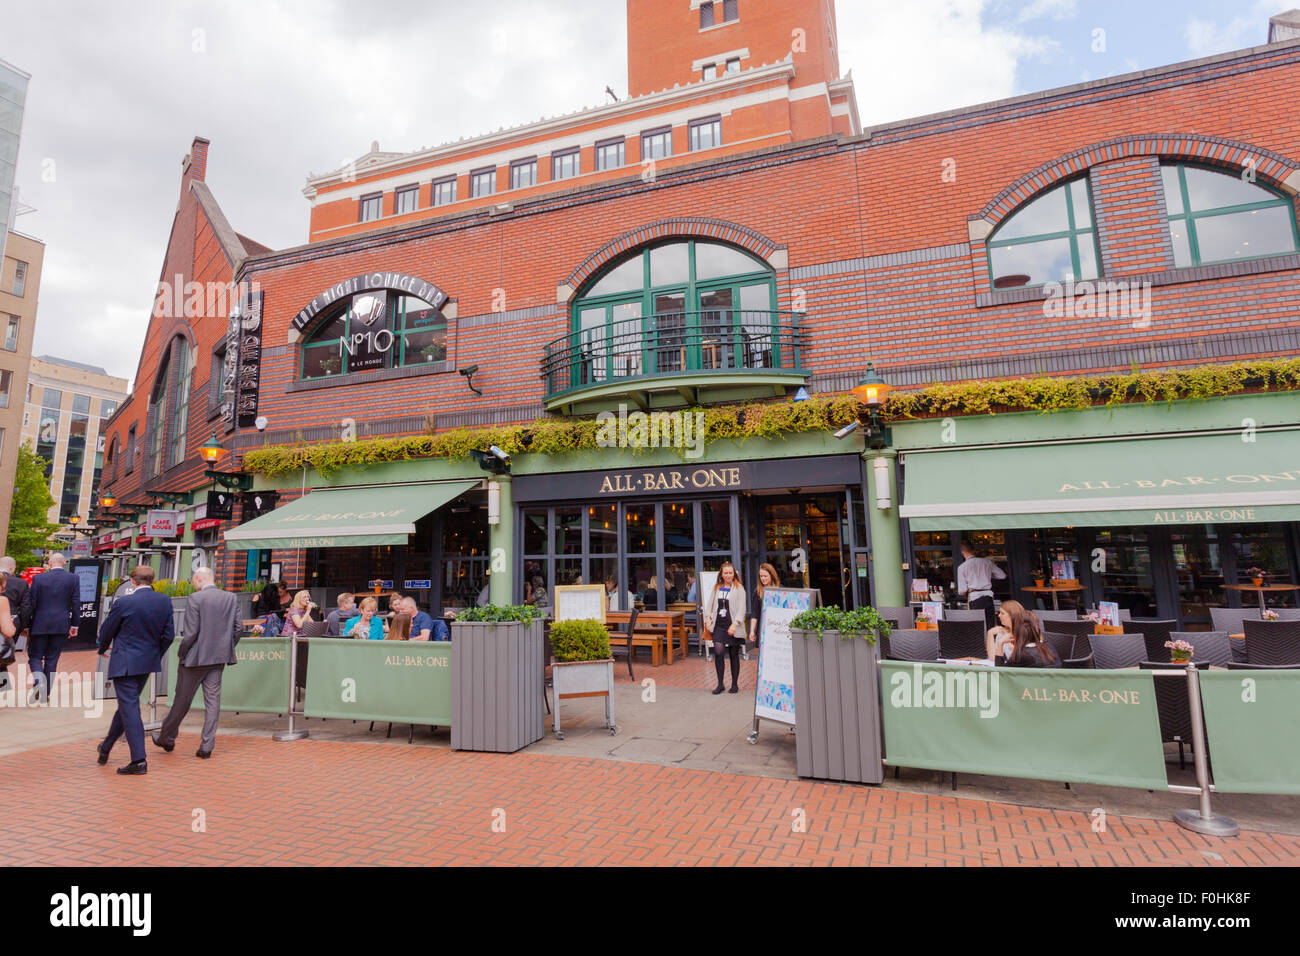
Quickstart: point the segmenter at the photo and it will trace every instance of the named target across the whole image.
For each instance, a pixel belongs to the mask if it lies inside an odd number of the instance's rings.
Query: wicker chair
[[[1217,631],[1223,631],[1229,634],[1243,634],[1243,620],[1248,618],[1256,620],[1260,619],[1260,613],[1258,608],[1229,608],[1209,607],[1213,629]]]
[[[1193,739],[1192,718],[1186,681],[1175,677],[1157,676],[1153,680],[1162,741],[1178,743],[1179,750],[1179,768],[1185,768],[1184,745],[1192,746]],[[1172,665],[1160,662],[1144,661],[1138,665],[1144,670],[1165,669]],[[1209,667],[1208,663],[1197,662],[1196,667],[1203,670]]]
[[[1044,631],[1044,639],[1053,649],[1062,662],[1069,660],[1073,657],[1073,647],[1075,639],[1072,635],[1050,631]]]
[[[1170,635],[1170,641],[1184,640],[1193,646],[1193,659],[1199,666],[1203,663],[1207,665],[1225,667],[1233,657],[1231,642],[1228,633],[1223,631],[1183,632],[1174,631]]]
[[[985,624],[982,617],[978,620],[957,620],[941,619],[938,623],[938,640],[940,651],[940,657],[950,659],[966,657],[984,658],[987,653]]]
[[[1060,659],[1060,667],[1076,669],[1091,669],[1094,665],[1091,646],[1086,635],[1077,636],[1053,631],[1044,631],[1044,639],[1053,647]],[[1052,622],[1054,627],[1061,622]]]
[[[1277,608],[1275,609],[1279,616],[1279,620],[1284,621],[1300,621],[1300,608]]]
[[[896,628],[904,628],[909,629],[913,628],[915,611],[911,606],[905,607],[877,607],[876,610],[883,619],[890,622]]]
[[[1125,627],[1126,632],[1139,633],[1143,635],[1147,649],[1146,660],[1154,662],[1169,662],[1171,658],[1170,650],[1163,645],[1170,640],[1170,635],[1178,626],[1177,620],[1131,620]]]
[[[1044,626],[1044,630],[1050,630],[1054,633],[1063,634],[1068,634],[1076,638],[1089,636],[1093,633],[1095,626],[1092,621],[1072,619],[1052,620],[1049,627]]]
[[[1075,621],[1079,620],[1077,611],[1072,609],[1054,610],[1034,610],[1033,612],[1037,617],[1041,625],[1049,621],[1055,622],[1064,621]]]
[[[1136,667],[1146,659],[1146,643],[1143,634],[1126,634],[1117,635],[1094,635],[1090,640],[1092,653],[1096,667],[1100,669],[1118,669]]]
[[[975,621],[986,622],[986,617],[985,612],[981,609],[945,609],[943,613],[943,619],[956,622],[963,621]]]
[[[911,629],[895,629],[890,637],[888,658],[894,660],[932,662],[937,661],[940,655],[938,634],[934,631]]]
[[[634,650],[632,639],[635,632],[638,611],[635,605],[629,613],[628,621],[624,629],[613,631],[609,633],[611,652],[611,657],[616,657],[621,653],[626,655],[630,679],[635,679],[633,674],[632,661]]]
[[[1300,665],[1300,621],[1258,621],[1246,619],[1244,623],[1246,663],[1251,665],[1282,666]]]

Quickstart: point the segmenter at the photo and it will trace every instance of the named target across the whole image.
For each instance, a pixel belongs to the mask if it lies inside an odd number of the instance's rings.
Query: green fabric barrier
[[[411,642],[324,638],[309,639],[304,715],[309,717],[340,718],[442,726],[451,726],[450,642]]]
[[[1199,671],[1213,781],[1217,791],[1280,794],[1300,794],[1300,711],[1300,671]]]
[[[882,701],[887,765],[972,773],[1165,790],[1167,779],[1151,672],[1006,668],[885,661],[882,666]]]
[[[225,666],[222,679],[221,710],[255,713],[285,714],[288,708],[290,697],[289,639],[284,637],[244,638],[235,647],[238,664]],[[168,704],[173,703],[179,673],[177,657],[182,640],[177,638],[168,651]],[[193,707],[202,710],[203,699],[201,685],[195,694]]]

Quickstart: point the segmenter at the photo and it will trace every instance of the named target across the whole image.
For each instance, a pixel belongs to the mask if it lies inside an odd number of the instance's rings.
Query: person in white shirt
[[[970,542],[963,541],[961,547],[963,559],[957,570],[957,592],[967,598],[970,609],[983,609],[985,616],[987,629],[992,629],[995,625],[994,602],[992,584],[993,580],[1005,580],[1006,574],[995,564],[986,558],[976,556]]]

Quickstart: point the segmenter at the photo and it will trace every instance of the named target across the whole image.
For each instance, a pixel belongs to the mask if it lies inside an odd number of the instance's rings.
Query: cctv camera
[[[491,445],[489,450],[495,457],[504,462],[508,462],[510,460],[510,456],[500,448],[494,445]]]
[[[849,436],[854,431],[858,428],[859,424],[858,422],[852,422],[834,433],[834,437],[837,439],[842,440]]]
[[[473,365],[458,369],[459,373],[467,377],[471,376],[478,372],[478,365]]]

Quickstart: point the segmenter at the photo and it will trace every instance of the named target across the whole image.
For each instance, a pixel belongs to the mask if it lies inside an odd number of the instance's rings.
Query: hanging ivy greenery
[[[1072,378],[1045,377],[1013,380],[940,383],[912,391],[891,394],[884,413],[889,420],[1021,411],[1058,412],[1114,405],[1204,399],[1253,391],[1300,391],[1300,357],[1178,369],[1168,369]],[[341,469],[424,458],[465,459],[492,444],[515,456],[523,453],[561,456],[597,448],[598,424],[595,419],[548,418],[528,424],[475,429],[461,428],[434,434],[344,442],[267,446],[245,453],[243,468],[270,478],[310,468],[327,477]],[[710,407],[702,410],[706,445],[722,440],[777,439],[793,434],[835,430],[855,420],[862,406],[854,396],[845,394],[807,399]],[[648,449],[632,448],[634,454]]]

